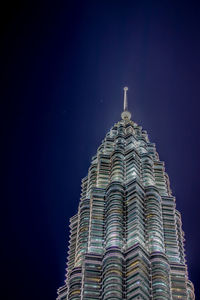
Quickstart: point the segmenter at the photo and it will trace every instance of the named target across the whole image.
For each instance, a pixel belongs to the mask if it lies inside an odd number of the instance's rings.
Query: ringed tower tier
[[[146,131],[140,126],[131,120],[131,114],[128,110],[127,87],[124,87],[124,109],[121,115],[121,120],[113,126],[107,134],[92,160],[87,175],[82,181],[82,191],[77,214],[70,219],[70,237],[65,285],[58,289],[57,300],[130,300],[134,299],[153,300],[173,300],[177,299],[188,300],[195,300],[193,285],[188,277],[184,246],[184,233],[182,229],[181,215],[176,208],[176,204],[170,188],[169,178],[165,170],[164,162],[160,161],[155,144],[150,142]]]

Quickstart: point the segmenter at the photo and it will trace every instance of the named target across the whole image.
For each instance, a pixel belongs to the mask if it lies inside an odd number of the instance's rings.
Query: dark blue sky
[[[146,129],[152,142],[156,143],[161,160],[164,160],[173,192],[177,199],[177,207],[182,214],[183,228],[186,234],[186,250],[190,279],[195,283],[196,299],[200,298],[200,198],[199,194],[200,148],[199,134],[200,68],[200,8],[196,1],[53,1],[42,1],[9,2],[3,14],[5,18],[3,25],[2,48],[3,52],[2,61],[3,78],[1,120],[3,132],[2,139],[3,153],[3,195],[2,199],[3,225],[3,268],[5,299],[26,300],[41,299],[55,300],[57,288],[63,283],[67,251],[69,218],[76,213],[79,201],[81,180],[87,173],[91,158],[107,132],[113,124],[119,120],[122,107],[123,85],[129,86],[129,106],[134,120]]]

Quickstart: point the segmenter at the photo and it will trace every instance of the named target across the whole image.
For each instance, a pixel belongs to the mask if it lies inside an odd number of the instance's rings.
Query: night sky
[[[42,1],[7,2],[7,7],[1,11],[4,22],[1,28],[3,32],[1,41],[3,53],[1,62],[3,85],[1,89],[1,122],[2,133],[1,137],[2,161],[3,166],[1,207],[2,217],[2,256],[1,271],[4,281],[1,293],[6,293],[3,299],[28,300],[55,300],[57,288],[63,284],[67,251],[69,218],[77,212],[81,189],[81,180],[87,173],[91,159],[107,132],[115,122],[119,121],[123,105],[123,86],[128,85],[129,108],[132,114],[132,119],[142,126],[148,132],[150,140],[156,143],[160,159],[164,161],[178,208],[182,215],[183,226],[186,236],[186,252],[190,279],[194,282],[197,300],[200,299],[200,202],[199,188],[200,154],[200,120],[199,116],[200,102],[200,8],[197,1],[74,1]]]

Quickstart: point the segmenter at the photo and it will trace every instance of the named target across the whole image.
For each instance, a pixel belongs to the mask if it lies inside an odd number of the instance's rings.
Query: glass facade
[[[87,175],[82,181],[82,192],[78,212],[70,221],[70,238],[65,285],[58,289],[58,295],[57,300],[116,300],[147,299],[159,300],[180,299],[195,300],[193,285],[188,278],[184,249],[184,234],[182,230],[181,215],[176,209],[175,199],[171,192],[168,176],[165,171],[164,163],[160,160],[154,144],[150,142],[147,133],[141,127],[131,120],[131,115],[126,109],[122,114],[122,119],[111,128],[92,159]]]

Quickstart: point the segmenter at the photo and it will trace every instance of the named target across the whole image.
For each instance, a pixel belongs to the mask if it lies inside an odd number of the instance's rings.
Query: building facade
[[[164,300],[174,299],[195,300],[193,285],[188,278],[184,247],[184,234],[182,230],[181,216],[176,207],[175,199],[172,195],[168,176],[165,171],[164,163],[160,160],[154,144],[150,142],[146,131],[140,126],[131,120],[131,115],[128,110],[127,99],[127,88],[124,88],[124,109],[121,120],[112,127],[101,144],[91,162],[87,175],[82,181],[82,192],[77,214],[70,219],[70,238],[65,285],[59,288],[57,300],[129,300],[133,299],[154,300]]]

